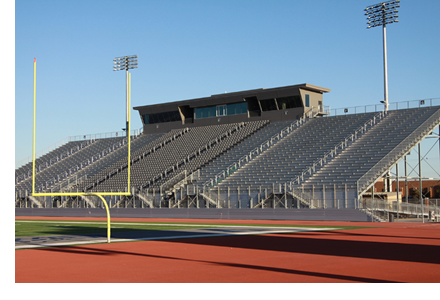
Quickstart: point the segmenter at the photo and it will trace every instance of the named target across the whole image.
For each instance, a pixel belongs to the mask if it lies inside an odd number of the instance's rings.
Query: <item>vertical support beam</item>
[[[424,207],[423,203],[422,186],[422,177],[421,158],[421,141],[418,145],[418,154],[419,172],[419,198],[421,205],[421,211],[422,221],[424,224]]]
[[[347,208],[347,184],[345,184],[345,195],[344,196],[345,204],[344,208]]]
[[[408,185],[407,168],[407,155],[405,155],[404,160],[404,165],[405,181],[405,202],[408,203]]]
[[[396,179],[397,177],[396,184],[397,200],[397,221],[399,218],[400,203],[399,188],[399,175],[398,162],[396,165]]]
[[[198,192],[199,187],[197,184],[196,189],[196,198],[197,208],[199,208],[199,190]]]
[[[238,197],[238,208],[241,208],[240,193],[240,188],[238,185],[237,189],[238,193],[237,191]]]

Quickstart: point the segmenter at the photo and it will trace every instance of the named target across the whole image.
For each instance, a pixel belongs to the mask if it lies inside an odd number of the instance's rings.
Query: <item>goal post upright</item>
[[[129,105],[128,114],[128,188],[127,192],[130,193],[130,184],[131,160],[131,127],[130,129],[131,121],[130,123],[131,117],[131,108],[130,110],[131,104],[131,74],[130,71],[128,75],[129,80],[128,87],[128,107]]]
[[[32,180],[32,194],[36,193],[35,192],[35,175],[34,177],[35,171],[35,129],[36,109],[36,58],[34,58],[33,83],[33,157],[33,162],[32,171],[33,169],[32,175],[33,173]]]

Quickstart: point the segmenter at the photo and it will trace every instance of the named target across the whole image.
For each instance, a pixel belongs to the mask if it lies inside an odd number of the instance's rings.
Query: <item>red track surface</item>
[[[210,282],[227,283],[264,282],[289,283],[304,282],[440,282],[440,224],[383,223],[285,221],[203,220],[184,220],[184,222],[259,224],[319,225],[330,226],[375,226],[375,228],[321,232],[217,237],[207,238],[101,244],[82,246],[44,248],[15,251],[15,282],[127,282],[168,283],[186,282],[201,283]],[[134,219],[141,222],[183,222],[183,220],[157,219]],[[80,220],[106,220],[102,218],[76,218]],[[115,218],[111,221],[135,221],[132,219]],[[75,218],[49,218],[53,220],[71,220]],[[15,219],[30,219],[29,216]]]

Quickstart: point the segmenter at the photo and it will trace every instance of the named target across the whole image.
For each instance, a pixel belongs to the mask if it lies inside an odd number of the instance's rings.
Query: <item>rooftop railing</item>
[[[70,136],[62,140],[57,142],[50,146],[42,150],[35,153],[36,160],[37,159],[58,148],[72,141],[88,141],[105,138],[120,137],[125,137],[125,131],[120,131],[118,132],[112,132],[93,134]],[[32,162],[32,155],[27,158],[23,159],[16,164],[15,169],[18,169],[23,166],[31,162]],[[143,132],[143,128],[139,128],[141,129],[131,130],[131,136],[135,136],[139,135]]]
[[[325,116],[327,117],[344,115],[353,114],[357,114],[375,112],[379,112],[384,110],[384,104],[376,104],[372,105],[349,107],[345,108],[329,109],[330,114]],[[400,102],[389,103],[389,110],[400,110],[414,108],[429,107],[436,106],[440,106],[440,98],[429,98],[431,99],[415,100]]]

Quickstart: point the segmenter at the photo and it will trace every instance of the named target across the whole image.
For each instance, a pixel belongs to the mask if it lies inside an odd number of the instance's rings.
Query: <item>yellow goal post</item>
[[[131,138],[130,134],[131,116],[131,73],[128,73],[128,108],[129,106],[128,118],[128,173],[127,192],[89,192],[91,193],[83,192],[51,193],[36,193],[35,190],[35,136],[36,108],[36,58],[34,58],[34,66],[33,89],[33,139],[32,170],[32,196],[96,196],[100,198],[104,204],[106,210],[107,218],[107,242],[110,243],[110,234],[111,236],[110,227],[110,214],[108,205],[103,196],[127,195],[125,196],[131,195],[130,190],[130,182],[131,160],[130,156],[131,150]]]

